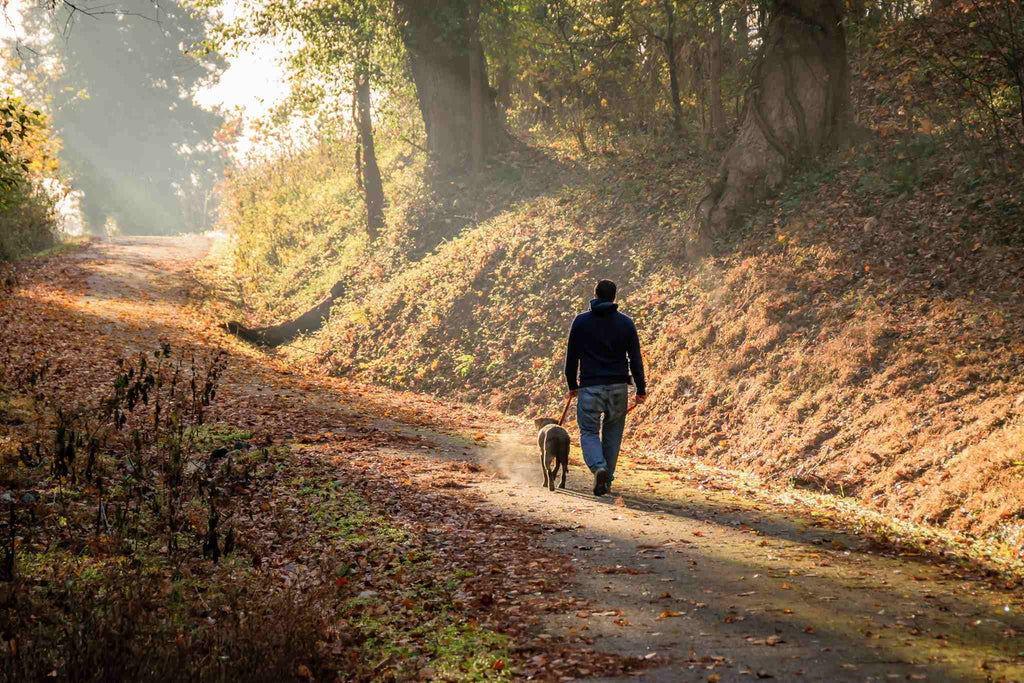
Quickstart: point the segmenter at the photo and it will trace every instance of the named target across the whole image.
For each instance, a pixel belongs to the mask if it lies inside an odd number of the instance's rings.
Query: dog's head
[[[538,430],[548,425],[554,425],[558,424],[558,421],[550,418],[536,418],[534,421],[535,425]]]

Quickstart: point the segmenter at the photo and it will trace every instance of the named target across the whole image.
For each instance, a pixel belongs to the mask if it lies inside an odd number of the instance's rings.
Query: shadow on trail
[[[921,675],[932,681],[988,680],[1019,680],[1024,663],[1014,657],[1016,650],[1010,622],[1020,629],[1021,619],[991,619],[983,599],[935,600],[930,594],[912,593],[903,585],[850,585],[858,580],[849,576],[817,576],[802,571],[794,576],[780,570],[767,551],[760,555],[749,551],[742,560],[708,547],[670,548],[661,556],[581,552],[578,545],[569,552],[591,555],[586,560],[596,565],[636,567],[638,562],[650,565],[649,574],[606,574],[589,566],[579,568],[578,579],[594,603],[593,611],[622,609],[626,625],[618,626],[612,618],[582,620],[571,615],[557,620],[567,628],[586,624],[597,638],[596,647],[633,654],[659,652],[692,653],[693,659],[723,657],[734,666],[720,680],[750,680],[749,673],[764,672],[779,680],[840,681],[884,680],[894,676],[904,680]],[[592,530],[616,546],[633,546],[637,541],[627,532],[612,533],[607,527]],[[551,545],[564,548],[575,534],[563,533],[551,537]],[[692,674],[694,680],[710,680],[701,663]],[[677,667],[673,668],[663,680],[686,680]],[[682,613],[667,619],[658,619],[666,611]]]
[[[680,654],[693,650],[697,656],[721,656],[784,680],[783,671],[812,680],[856,680],[912,670],[933,680],[986,680],[1005,672],[1022,680],[1013,637],[1024,630],[1024,621],[1015,613],[994,618],[994,598],[1009,600],[1009,591],[995,591],[976,585],[954,587],[940,579],[916,580],[906,568],[918,573],[930,565],[925,557],[886,558],[849,550],[857,537],[849,532],[808,531],[804,522],[747,501],[726,499],[721,492],[687,491],[675,505],[629,490],[629,472],[620,475],[625,506],[614,505],[615,493],[606,504],[622,511],[617,521],[572,506],[598,502],[585,493],[590,476],[579,465],[570,469],[570,489],[560,494],[537,496],[534,506],[562,507],[534,514],[518,503],[501,502],[501,512],[537,518],[554,513],[566,522],[587,515],[577,531],[552,531],[550,543],[590,564],[631,566],[646,563],[651,574],[600,573],[583,566],[576,576],[595,604],[613,608],[618,601],[635,620],[633,629],[617,625],[611,619],[555,617],[578,629],[585,625],[604,640],[596,645],[642,652],[651,647]],[[273,373],[261,364],[261,357],[232,354],[233,383],[269,381],[259,399],[239,394],[227,406],[245,403],[249,413],[274,409],[275,394],[290,390],[312,410],[331,403],[334,412],[323,409],[325,429],[340,421],[339,402],[357,409],[389,409],[388,402],[373,394],[357,397],[323,387],[298,390],[304,378]],[[440,435],[428,424],[412,428],[451,446],[450,452],[403,451],[402,458],[426,455],[506,467],[510,493],[521,492],[514,482],[540,489],[540,475],[527,430],[510,438],[499,455],[472,446],[464,437]],[[220,348],[216,334],[198,339],[195,329],[146,320],[122,321],[118,339],[102,339],[111,362],[141,341],[148,343],[155,333],[202,351]],[[659,517],[677,520],[659,532],[666,540],[640,556],[626,516],[640,524]],[[101,329],[110,319],[70,307],[61,311],[68,324],[86,330]],[[610,539],[616,550],[584,550],[581,535]],[[657,621],[661,609],[675,609],[681,615]],[[798,562],[811,563],[791,575],[784,570]],[[653,640],[654,629],[667,634],[663,645]],[[453,496],[460,505],[474,506],[467,496]],[[692,671],[695,680],[707,680],[707,671]],[[668,680],[680,680],[680,669],[674,668]],[[673,599],[658,600],[661,591],[672,593]],[[740,665],[722,673],[739,676]],[[68,381],[91,381],[86,376]]]
[[[620,505],[616,495],[597,498],[586,492],[589,480],[583,467],[571,468],[570,487],[551,495],[542,490],[531,449],[524,444],[519,462],[510,468],[508,452],[497,457],[480,449],[469,458],[492,469],[497,462],[510,474],[486,500],[503,512],[527,516],[550,527],[550,545],[583,561],[576,577],[593,603],[593,611],[622,609],[627,625],[616,624],[613,618],[554,616],[559,627],[599,637],[594,647],[638,656],[654,651],[725,657],[737,666],[723,673],[723,683],[741,670],[762,671],[782,680],[853,681],[899,679],[951,681],[1015,679],[1024,662],[1016,657],[1015,634],[1024,629],[1024,621],[1016,613],[995,615],[992,603],[1004,604],[1013,598],[1012,591],[940,577],[923,557],[887,557],[851,549],[859,539],[854,533],[801,528],[815,522],[765,511],[748,501],[715,500],[717,493],[696,492],[674,507],[654,497],[624,493]],[[647,548],[645,524],[657,517],[666,521],[659,541]],[[648,675],[650,680],[685,680],[678,668]],[[466,460],[465,455],[431,453],[431,458]],[[708,673],[700,662],[692,680],[707,680]],[[658,620],[663,610],[682,612],[681,616]],[[519,484],[534,488],[539,499],[522,490]],[[673,599],[657,599],[667,591]]]

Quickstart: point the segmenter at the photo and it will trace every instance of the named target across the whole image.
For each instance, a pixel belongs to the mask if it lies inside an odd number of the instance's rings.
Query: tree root
[[[327,299],[291,321],[272,326],[256,328],[249,328],[236,321],[231,321],[226,324],[228,331],[245,340],[258,345],[270,347],[276,347],[286,343],[300,334],[312,332],[321,329],[325,321],[329,318],[331,309],[336,299],[342,296],[344,289],[343,283],[339,282],[332,289]]]

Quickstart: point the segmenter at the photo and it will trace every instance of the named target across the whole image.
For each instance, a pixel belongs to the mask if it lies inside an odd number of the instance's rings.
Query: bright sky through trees
[[[217,80],[197,92],[194,99],[201,106],[208,109],[220,107],[227,111],[240,107],[248,118],[257,118],[263,116],[288,93],[288,86],[283,69],[279,61],[286,51],[283,45],[267,40],[228,59],[229,66]],[[11,0],[6,6],[0,25],[0,40],[25,40],[22,22],[22,13],[25,7],[34,4],[31,0]],[[231,1],[224,4],[226,13],[230,14]]]

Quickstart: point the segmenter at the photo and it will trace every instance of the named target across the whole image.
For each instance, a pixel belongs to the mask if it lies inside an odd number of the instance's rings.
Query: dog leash
[[[562,414],[558,422],[558,426],[562,426],[566,417],[573,398],[574,397],[570,395],[563,410]]]

